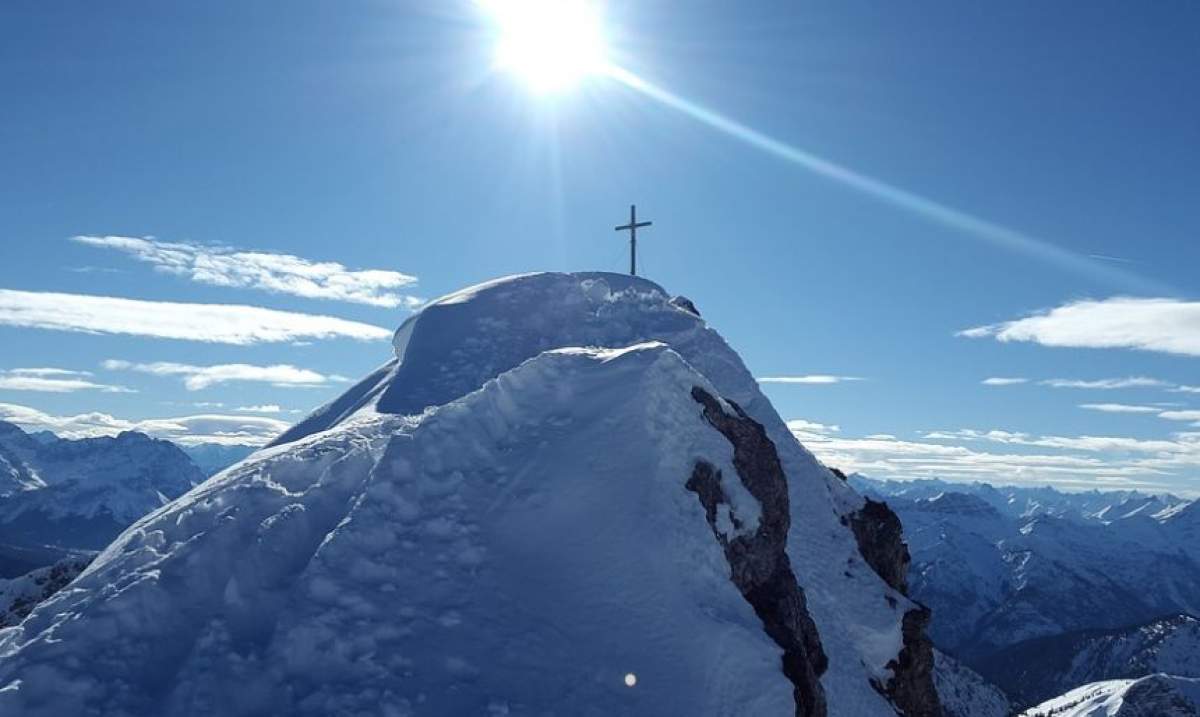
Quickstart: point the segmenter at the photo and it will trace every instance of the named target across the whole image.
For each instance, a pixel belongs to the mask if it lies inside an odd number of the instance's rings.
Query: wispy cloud
[[[150,301],[90,295],[0,289],[0,325],[102,334],[118,334],[237,345],[278,342],[289,342],[306,339],[352,338],[358,340],[386,340],[393,332],[378,326],[326,316],[275,310],[246,305],[204,304]]]
[[[74,415],[52,415],[24,405],[0,403],[0,420],[8,421],[31,431],[49,430],[63,438],[74,439],[115,435],[124,431],[138,431],[186,445],[205,443],[264,445],[289,426],[287,422],[263,416],[240,416],[211,414],[142,420],[128,420],[97,412]]]
[[[1093,380],[1085,380],[1057,378],[1040,381],[1041,385],[1060,388],[1107,390],[1135,388],[1166,388],[1172,385],[1168,382],[1154,378],[1140,377],[1109,378]]]
[[[1024,384],[1028,382],[1028,378],[1016,377],[989,377],[982,381],[982,385],[993,386],[1009,386],[1013,385]]]
[[[97,383],[89,379],[91,373],[57,368],[17,368],[6,370],[0,370],[0,390],[58,393],[68,393],[91,390],[109,393],[134,393],[133,389],[121,386]]]
[[[962,331],[958,335],[972,338],[993,337],[1000,341],[1035,342],[1046,346],[1088,348],[1124,348],[1200,357],[1200,303],[1161,298],[1140,298],[1116,297],[1105,300],[1078,301],[1011,321],[972,328]]]
[[[814,375],[760,377],[756,379],[759,383],[791,384],[812,385],[825,385],[865,380],[860,377],[820,374],[812,374]]]
[[[954,431],[939,431],[926,434],[926,438],[948,440],[985,441],[1002,444],[1094,452],[1124,452],[1157,453],[1184,449],[1182,445],[1174,441],[1153,439],[1149,440],[1117,436],[1039,436],[1026,433],[1001,430],[988,430],[961,429]]]
[[[114,371],[127,370],[159,376],[181,376],[187,389],[194,391],[229,382],[249,382],[266,383],[279,387],[309,387],[322,386],[340,379],[313,371],[285,364],[263,366],[244,364],[225,364],[201,366],[169,362],[137,363],[122,360],[108,359],[102,364],[105,369]]]
[[[1187,393],[1200,394],[1200,386],[1183,385],[1178,385],[1168,390],[1172,392]]]
[[[255,405],[238,407],[234,409],[237,412],[248,413],[277,414],[282,412],[283,410],[279,405],[271,404],[265,404],[263,405]]]
[[[1088,410],[1111,413],[1119,413],[1142,414],[1158,413],[1160,409],[1153,406],[1134,405],[1115,403],[1089,403],[1085,404],[1080,404],[1080,408]]]
[[[196,282],[216,286],[249,288],[309,298],[344,301],[393,308],[399,306],[414,308],[422,303],[422,299],[397,291],[416,284],[416,277],[391,270],[351,270],[338,262],[318,262],[287,254],[205,245],[189,242],[165,242],[152,237],[98,236],[75,236],[72,240],[82,244],[121,251],[166,273],[187,277]]]
[[[1176,421],[1196,421],[1200,422],[1200,410],[1171,410],[1165,411],[1158,414],[1160,418]]]
[[[840,427],[837,425],[819,423],[802,419],[788,420],[787,425],[790,431],[799,439],[803,442],[811,438],[818,440],[824,440],[829,436],[840,431]]]

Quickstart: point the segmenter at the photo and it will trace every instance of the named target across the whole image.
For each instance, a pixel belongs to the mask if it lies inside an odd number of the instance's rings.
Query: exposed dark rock
[[[677,295],[670,300],[671,304],[688,312],[698,317],[701,316],[700,312],[692,301],[686,297],[681,295]]]
[[[721,472],[708,462],[698,461],[686,486],[698,496],[715,536],[722,546],[731,569],[732,580],[763,622],[766,633],[783,649],[783,672],[793,684],[797,717],[824,717],[827,713],[824,691],[818,677],[829,667],[816,626],[808,612],[806,598],[793,573],[786,550],[790,511],[786,480],[775,446],[761,425],[751,419],[732,401],[727,402],[738,415],[728,415],[714,396],[695,386],[690,393],[702,405],[705,419],[728,439],[734,448],[733,463],[741,482],[763,507],[756,531],[729,538],[717,528],[718,507],[727,506],[735,530],[740,531],[744,523],[732,512],[729,499],[723,489]]]
[[[838,478],[843,481],[847,481],[848,477],[844,471],[835,467],[829,467],[829,470]]]
[[[867,498],[862,508],[848,516],[844,521],[849,524],[854,534],[861,554],[869,566],[892,588],[907,595],[907,576],[911,559],[907,546],[904,542],[902,525],[897,515],[884,503]]]
[[[938,717],[942,712],[933,679],[934,661],[933,644],[924,632],[932,615],[928,608],[921,606],[906,612],[902,620],[903,647],[897,657],[887,665],[894,673],[885,685],[875,685],[905,717]],[[903,537],[903,528],[898,516],[884,503],[867,498],[862,508],[842,519],[851,528],[864,561],[893,589],[906,595],[908,589],[907,576],[911,558]],[[896,605],[893,597],[888,604]]]
[[[897,658],[887,664],[894,674],[881,690],[904,717],[940,717],[943,713],[933,679],[934,665],[933,645],[924,632],[932,614],[928,608],[921,606],[907,612],[902,619],[902,630],[903,646]]]

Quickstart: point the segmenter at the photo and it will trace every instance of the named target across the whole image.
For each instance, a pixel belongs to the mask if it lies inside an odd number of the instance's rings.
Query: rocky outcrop
[[[875,685],[906,717],[934,717],[942,714],[934,680],[934,653],[932,643],[925,632],[931,617],[931,611],[922,605],[905,613],[902,623],[903,646],[897,658],[887,664],[893,675],[885,685]],[[864,561],[893,589],[907,596],[907,576],[911,558],[903,537],[903,527],[897,515],[884,503],[866,498],[862,508],[842,519],[852,530]]]
[[[842,519],[852,530],[864,561],[890,586],[901,593],[907,595],[907,576],[911,559],[907,546],[903,540],[903,529],[900,519],[886,504],[866,498],[863,508]]]
[[[931,611],[923,605],[905,613],[902,623],[903,646],[897,658],[887,663],[893,674],[881,690],[905,717],[939,717],[943,714],[934,682],[934,653],[932,643],[925,633],[931,617]]]
[[[823,717],[827,712],[825,696],[818,677],[829,667],[816,626],[809,613],[803,589],[798,585],[785,549],[791,520],[786,480],[775,446],[761,425],[751,419],[733,401],[727,401],[737,415],[728,415],[717,399],[699,387],[693,387],[691,396],[702,406],[705,419],[731,442],[734,450],[733,463],[741,482],[763,508],[757,528],[753,533],[741,533],[743,522],[729,512],[737,536],[730,538],[717,527],[718,508],[731,502],[722,487],[722,475],[714,466],[704,461],[697,462],[686,487],[697,494],[715,536],[724,549],[734,583],[762,621],[766,632],[783,650],[783,672],[793,684],[797,717]]]

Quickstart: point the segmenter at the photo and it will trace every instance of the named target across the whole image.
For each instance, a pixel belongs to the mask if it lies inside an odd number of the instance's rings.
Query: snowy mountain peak
[[[914,509],[928,512],[980,517],[999,518],[1000,514],[998,510],[981,498],[961,492],[947,491],[934,497],[916,502]]]
[[[642,278],[610,273],[556,273],[548,272],[505,277],[473,286],[432,301],[400,326],[393,339],[394,358],[343,396],[323,407],[274,441],[277,446],[330,427],[361,411],[411,415],[460,397],[495,377],[544,351],[571,346],[621,347],[648,341],[662,341],[675,347],[681,342],[702,340],[706,325],[696,314],[672,302],[670,295],[655,283]],[[744,390],[731,398],[751,400],[756,397]]]
[[[0,638],[0,711],[27,714],[375,714],[709,714],[802,715],[939,714],[931,645],[922,632],[929,613],[906,597],[901,576],[908,560],[894,513],[881,504],[869,505],[797,444],[735,352],[696,314],[649,281],[613,274],[532,274],[489,282],[437,300],[404,324],[396,334],[397,357],[276,442],[139,521],[107,548],[81,577]]]

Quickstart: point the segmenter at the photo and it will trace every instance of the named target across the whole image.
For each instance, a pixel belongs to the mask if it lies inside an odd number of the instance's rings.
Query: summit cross
[[[644,227],[649,226],[653,223],[649,221],[642,222],[638,222],[636,216],[636,206],[631,204],[630,211],[630,219],[628,224],[615,227],[615,231],[630,231],[630,274],[636,277],[636,232],[639,227]]]

